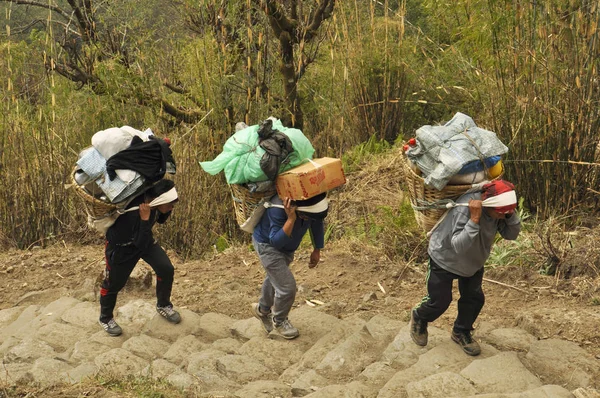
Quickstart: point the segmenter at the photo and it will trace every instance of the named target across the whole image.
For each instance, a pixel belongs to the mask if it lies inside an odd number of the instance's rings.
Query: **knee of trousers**
[[[162,280],[172,280],[174,277],[174,266],[169,263],[170,264],[165,264],[158,268],[158,272],[156,272],[157,277],[161,279]]]
[[[483,292],[481,290],[477,295],[476,297],[477,301],[481,303],[481,305],[484,305],[485,301],[485,296]]]
[[[434,306],[444,310],[444,311],[448,309],[452,301],[452,295],[451,293],[449,294],[445,294],[438,297],[437,296],[435,301],[432,300],[432,303]]]
[[[279,287],[279,289],[276,289],[275,296],[276,296],[281,299],[292,298],[294,298],[296,294],[296,285],[294,282],[293,284],[289,284],[282,286]]]

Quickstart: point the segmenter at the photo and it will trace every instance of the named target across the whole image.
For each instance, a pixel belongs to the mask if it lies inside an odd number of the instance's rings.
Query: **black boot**
[[[481,350],[479,344],[472,337],[470,331],[462,332],[458,332],[453,330],[451,336],[452,340],[461,346],[461,347],[465,353],[471,356],[476,356],[480,354]]]
[[[426,346],[428,341],[428,334],[427,327],[428,323],[425,321],[420,319],[414,310],[411,311],[410,330],[410,334],[412,339],[417,345],[422,346]]]

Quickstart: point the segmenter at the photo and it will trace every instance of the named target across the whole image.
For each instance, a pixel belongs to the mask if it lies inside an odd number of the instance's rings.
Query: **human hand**
[[[292,203],[293,203],[292,199],[286,197],[286,198],[283,199],[284,210],[289,220],[295,221],[297,216],[296,212],[297,206],[293,205]]]
[[[147,203],[141,203],[139,207],[139,212],[141,220],[146,221],[148,221],[150,217],[151,211],[150,205]]]
[[[318,264],[320,260],[320,250],[318,249],[314,249],[310,256],[310,260],[308,266],[310,268],[315,268]]]
[[[474,223],[479,224],[482,212],[482,202],[481,200],[477,200],[471,199],[469,203],[470,218]]]

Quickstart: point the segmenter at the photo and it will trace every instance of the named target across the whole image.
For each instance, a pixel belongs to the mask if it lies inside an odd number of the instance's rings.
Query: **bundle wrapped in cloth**
[[[145,191],[155,182],[163,178],[166,173],[175,174],[176,166],[173,158],[169,139],[158,139],[150,129],[140,131],[128,126],[123,126],[119,128],[115,127],[97,132],[92,138],[92,146],[85,149],[80,153],[71,177],[73,181],[71,185],[75,191],[84,201],[88,215],[88,224],[97,230],[105,231],[107,225],[112,223],[129,202],[133,198]]]
[[[488,182],[503,175],[503,166],[501,157],[509,150],[493,132],[477,127],[473,119],[463,113],[456,113],[453,118],[442,126],[423,126],[416,131],[416,138],[411,139],[403,149],[404,170],[411,202],[417,222],[428,234],[448,209],[448,205],[464,193],[480,190]]]
[[[425,184],[439,190],[443,189],[454,176],[461,175],[468,175],[464,181],[454,179],[455,183],[466,183],[471,176],[471,183],[475,178],[472,174],[494,167],[500,160],[501,155],[507,153],[508,149],[498,138],[495,133],[477,126],[471,117],[459,112],[455,114],[453,118],[442,126],[423,126],[416,131],[415,145],[409,146],[405,156],[421,171]]]

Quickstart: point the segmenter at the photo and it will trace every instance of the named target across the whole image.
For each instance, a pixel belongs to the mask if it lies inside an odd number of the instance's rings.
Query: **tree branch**
[[[272,26],[278,36],[280,36],[282,30],[283,31],[288,32],[291,37],[295,37],[294,32],[297,26],[297,21],[292,19],[288,19],[283,12],[278,6],[276,2],[272,0],[265,0],[267,17],[268,16]]]
[[[91,14],[88,18],[84,13],[77,3],[79,3],[75,0],[67,0],[73,11],[75,15],[79,25],[82,39],[86,42],[92,40],[90,39],[95,39],[95,35],[91,21],[90,22]]]
[[[22,4],[34,6],[43,8],[51,10],[59,14],[65,18],[65,19],[70,20],[72,15],[60,8],[60,7],[45,3],[43,3],[33,0],[0,0],[0,1],[5,2],[16,4]]]
[[[335,0],[322,0],[322,1],[313,13],[312,18],[310,22],[307,27],[306,31],[303,38],[306,43],[312,40],[323,21],[331,17],[335,4]]]
[[[201,112],[193,111],[185,111],[178,108],[169,103],[166,99],[160,99],[160,103],[164,111],[178,120],[182,121],[186,123],[194,123],[198,121],[202,116]]]

